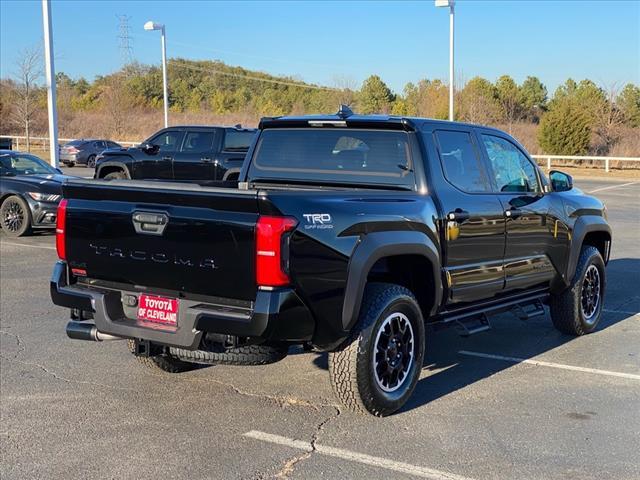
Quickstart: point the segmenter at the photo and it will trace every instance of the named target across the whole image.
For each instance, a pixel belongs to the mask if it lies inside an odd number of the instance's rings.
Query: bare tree
[[[358,87],[357,82],[353,78],[346,76],[335,76],[333,80],[333,85],[336,90],[336,99],[340,105],[354,106],[355,101],[355,93]]]
[[[622,134],[621,130],[624,124],[624,114],[615,102],[620,90],[618,84],[611,84],[605,89],[606,98],[596,104],[594,110],[595,117],[594,128],[594,132],[599,141],[597,147],[598,153],[608,154],[611,149],[618,141]]]
[[[34,47],[26,48],[19,53],[16,65],[16,86],[14,94],[16,99],[13,111],[13,121],[20,128],[24,128],[26,140],[27,151],[30,151],[30,129],[36,112],[38,108],[37,101],[38,91],[37,82],[42,76],[42,66],[43,62],[41,49]]]
[[[129,114],[128,113],[132,103],[130,96],[126,89],[124,74],[117,74],[111,76],[104,85],[101,93],[102,109],[106,117],[110,135],[117,137],[123,136],[126,132],[126,121]]]

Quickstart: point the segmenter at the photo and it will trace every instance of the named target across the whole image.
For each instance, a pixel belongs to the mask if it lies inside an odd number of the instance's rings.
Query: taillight
[[[281,286],[289,284],[290,280],[283,261],[283,235],[295,228],[297,221],[289,217],[259,216],[256,228],[256,281],[259,286]]]
[[[62,199],[59,204],[57,209],[56,228],[56,248],[58,256],[61,260],[66,260],[66,235],[65,231],[66,225],[66,215],[67,199]]]
[[[79,153],[79,150],[75,147],[67,147],[67,153],[71,154],[75,154]]]

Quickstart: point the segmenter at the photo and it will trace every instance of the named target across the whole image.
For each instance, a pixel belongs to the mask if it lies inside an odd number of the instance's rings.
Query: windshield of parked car
[[[24,154],[2,154],[0,157],[0,175],[4,176],[27,175],[36,175],[57,174],[59,172],[39,158],[32,155]]]
[[[334,128],[294,128],[292,129],[267,129],[262,132],[249,171],[249,178],[254,179],[288,179],[300,181],[330,182],[339,183],[389,185],[413,187],[415,183],[412,168],[408,136],[406,132],[389,130],[374,130]]]

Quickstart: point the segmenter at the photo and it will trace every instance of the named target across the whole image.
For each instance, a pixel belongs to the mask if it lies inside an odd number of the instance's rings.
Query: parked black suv
[[[237,180],[245,155],[255,136],[257,130],[238,127],[200,126],[174,126],[161,130],[138,146],[125,149],[108,150],[98,156],[95,174],[95,178],[116,179],[148,179],[188,181],[225,181]]]
[[[594,331],[602,315],[606,266],[611,248],[611,233],[603,203],[573,187],[570,175],[552,171],[548,180],[520,144],[502,131],[480,126],[415,118],[354,115],[344,108],[336,115],[262,119],[257,141],[252,145],[235,188],[214,188],[188,183],[70,180],[63,186],[64,198],[58,216],[58,261],[50,284],[53,303],[73,309],[67,332],[70,337],[88,340],[129,339],[130,350],[145,364],[172,372],[184,371],[200,363],[266,364],[285,357],[289,344],[305,344],[329,353],[329,373],[336,396],[350,409],[385,416],[400,408],[411,395],[421,372],[425,346],[425,322],[453,323],[468,334],[488,328],[488,314],[513,309],[521,318],[544,313],[543,303],[549,304],[552,321],[561,332],[577,336]]]

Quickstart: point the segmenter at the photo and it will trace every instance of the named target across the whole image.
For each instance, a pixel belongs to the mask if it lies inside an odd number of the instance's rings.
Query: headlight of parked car
[[[38,192],[27,192],[28,195],[33,199],[37,201],[52,202],[57,202],[60,200],[61,196],[62,195],[44,193]]]

